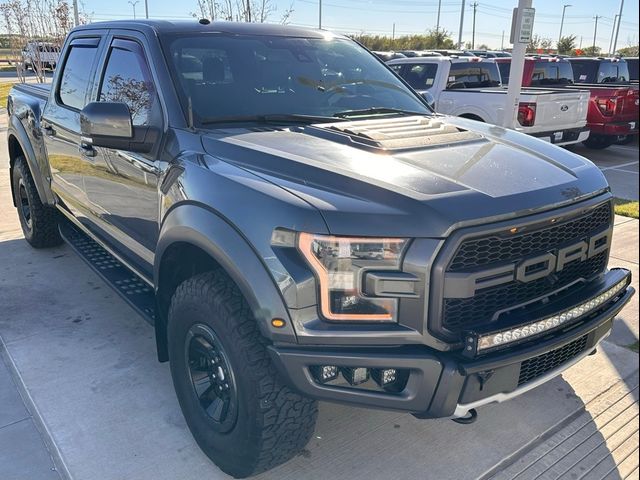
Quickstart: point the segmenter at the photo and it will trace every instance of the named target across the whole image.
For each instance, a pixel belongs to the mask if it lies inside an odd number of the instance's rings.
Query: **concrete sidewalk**
[[[0,480],[33,480],[66,477],[82,480],[176,480],[228,478],[200,452],[185,425],[174,394],[167,364],[156,363],[153,330],[67,247],[33,251],[23,239],[9,193],[8,172],[0,152],[0,277],[0,334],[5,346],[4,358],[12,373],[8,377],[0,362]],[[317,429],[305,452],[288,463],[256,478],[288,480],[309,479],[459,479],[608,478],[626,478],[638,470],[638,355],[624,347],[638,340],[638,309],[637,296],[616,321],[612,336],[600,346],[598,354],[587,358],[556,379],[508,403],[481,408],[477,423],[465,427],[446,420],[421,421],[405,414],[367,410],[321,403]],[[638,221],[617,217],[610,265],[632,268],[638,289]],[[2,444],[3,429],[15,426],[8,433],[9,443]]]
[[[0,480],[21,480],[25,479],[42,480],[61,480],[53,459],[49,452],[49,448],[54,449],[52,445],[47,446],[44,441],[49,441],[50,437],[46,432],[41,436],[42,425],[37,415],[33,417],[30,412],[33,408],[29,398],[25,396],[26,404],[22,397],[27,391],[18,388],[20,379],[13,378],[12,372],[15,372],[15,367],[9,368],[11,360],[4,349],[0,338]]]

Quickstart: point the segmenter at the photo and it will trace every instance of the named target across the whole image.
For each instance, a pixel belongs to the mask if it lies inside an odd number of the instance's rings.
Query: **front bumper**
[[[271,346],[269,350],[275,365],[293,388],[310,397],[322,400],[369,407],[410,412],[421,418],[457,417],[464,416],[470,409],[513,398],[553,378],[590,353],[610,332],[613,320],[636,291],[628,285],[621,293],[598,311],[577,322],[526,343],[476,358],[469,359],[455,353],[437,352],[424,346],[366,347],[289,347]],[[402,391],[396,393],[348,386],[337,386],[318,383],[311,374],[310,366],[333,365],[341,367],[388,368],[409,370],[409,375]],[[569,350],[573,354],[560,364],[523,383],[521,374],[525,364],[533,362],[545,355],[552,355]],[[631,273],[622,269],[614,269],[607,273],[601,281],[589,291],[591,296],[605,291],[625,277],[630,282]],[[578,345],[579,351],[570,350]]]
[[[562,146],[563,145],[569,145],[581,142],[585,140],[589,137],[590,132],[589,128],[585,127],[583,128],[579,128],[562,130],[531,133],[532,136],[556,145]]]

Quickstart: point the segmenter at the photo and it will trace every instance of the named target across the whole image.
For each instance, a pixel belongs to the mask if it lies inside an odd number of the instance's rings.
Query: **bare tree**
[[[192,16],[199,18],[206,18],[213,21],[218,20],[262,23],[267,22],[271,15],[277,12],[277,6],[270,0],[197,0],[197,11],[192,13]],[[284,24],[288,22],[293,12],[293,3],[291,6],[284,11],[279,22]]]
[[[44,82],[46,70],[56,66],[61,46],[68,32],[73,26],[71,8],[66,0],[8,0],[0,6],[5,29],[11,38],[11,61],[15,64],[19,80],[25,82],[25,71],[27,67],[33,69],[38,82]],[[81,23],[88,23],[90,19],[86,13],[82,12],[80,16]]]

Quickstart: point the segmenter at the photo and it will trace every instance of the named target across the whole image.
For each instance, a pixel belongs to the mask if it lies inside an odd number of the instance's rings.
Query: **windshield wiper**
[[[396,114],[413,115],[417,115],[421,116],[430,115],[430,112],[418,112],[400,109],[384,107],[369,107],[371,108],[361,109],[347,110],[335,113],[333,116],[339,118],[345,118],[357,116],[361,116],[381,114]]]
[[[300,114],[264,114],[262,115],[239,115],[205,118],[198,121],[202,125],[234,123],[252,123],[271,124],[294,123],[312,123],[335,122],[337,118],[326,116],[320,116]]]

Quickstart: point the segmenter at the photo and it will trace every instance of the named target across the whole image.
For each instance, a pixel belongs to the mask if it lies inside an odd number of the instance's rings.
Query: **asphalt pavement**
[[[156,362],[153,329],[127,305],[66,246],[35,251],[24,241],[10,197],[6,150],[0,146],[0,396],[0,480],[32,480],[62,478],[109,480],[229,479],[202,454],[188,432],[173,391],[168,365]],[[622,311],[609,338],[601,344],[598,354],[588,357],[551,382],[509,402],[480,409],[478,422],[464,427],[447,420],[418,420],[410,415],[361,409],[321,403],[317,429],[306,450],[288,463],[255,478],[289,480],[306,479],[431,479],[636,478],[638,469],[638,354],[625,347],[638,340],[638,297]],[[616,146],[592,159],[605,170],[617,196],[627,195],[626,182],[608,172],[621,171],[635,180],[635,196],[637,200],[637,147]],[[638,221],[617,216],[610,265],[631,267],[638,288]],[[4,127],[0,122],[0,145],[5,145]]]

